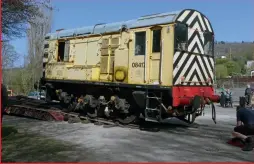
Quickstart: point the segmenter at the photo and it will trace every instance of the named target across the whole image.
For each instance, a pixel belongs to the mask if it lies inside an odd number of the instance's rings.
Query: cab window
[[[145,55],[146,51],[146,32],[144,31],[142,32],[136,32],[135,35],[135,53],[136,57],[138,55]]]
[[[182,51],[187,51],[188,43],[188,29],[187,25],[179,23],[175,25],[175,48]]]
[[[70,41],[59,41],[58,44],[58,56],[57,61],[60,62],[69,62],[69,55]]]
[[[152,51],[153,53],[157,53],[160,52],[161,48],[161,29],[157,29],[159,30],[153,30],[153,38]]]
[[[203,33],[204,37],[204,54],[207,55],[213,55],[214,45],[214,38],[212,33],[210,32],[205,32]]]

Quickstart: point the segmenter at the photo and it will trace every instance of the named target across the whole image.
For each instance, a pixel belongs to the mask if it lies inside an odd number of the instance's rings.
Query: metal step
[[[162,98],[155,97],[151,97],[147,96],[147,98],[152,99],[156,99],[160,100]]]
[[[160,109],[152,108],[146,108],[146,110],[160,111],[158,110]]]
[[[146,97],[146,101],[145,116],[145,120],[147,121],[154,122],[158,123],[159,122],[157,116],[157,115],[154,117],[149,117],[148,115],[149,111],[155,111],[159,112],[159,117],[161,117],[161,114],[160,109],[154,108],[150,108],[150,103],[151,99],[156,99],[160,104],[160,102],[162,98],[163,97],[157,97],[155,94],[150,96],[148,95],[148,91]]]

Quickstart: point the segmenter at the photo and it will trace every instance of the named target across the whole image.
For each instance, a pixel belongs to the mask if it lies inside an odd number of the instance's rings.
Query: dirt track
[[[80,123],[74,124],[69,124],[65,122],[53,123],[21,118],[6,116],[3,122],[6,125],[16,125],[18,129],[23,130],[29,133],[34,133],[43,135],[63,141],[73,143],[76,151],[68,151],[63,153],[69,157],[69,161],[142,161],[183,161],[187,162],[204,161],[221,161],[225,162],[234,161],[254,161],[254,156],[253,152],[243,152],[240,148],[231,146],[226,143],[229,138],[231,138],[231,131],[235,124],[235,108],[231,108],[223,109],[217,106],[217,124],[215,125],[211,118],[211,108],[207,108],[205,115],[197,119],[196,122],[199,125],[195,128],[178,127],[172,126],[159,132],[148,132],[132,129],[127,129],[118,127],[106,128],[90,124],[84,124]],[[45,161],[50,161],[50,159],[45,159]]]

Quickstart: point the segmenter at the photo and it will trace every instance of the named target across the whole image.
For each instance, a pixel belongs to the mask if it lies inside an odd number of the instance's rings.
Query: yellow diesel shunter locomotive
[[[47,101],[58,100],[67,109],[71,111],[78,111],[90,117],[105,117],[116,120],[127,124],[132,122],[139,118],[143,118],[148,121],[160,122],[165,119],[172,117],[176,117],[191,123],[202,113],[205,104],[217,101],[219,97],[215,95],[213,86],[214,80],[214,32],[211,24],[208,18],[198,11],[190,9],[186,9],[180,11],[156,14],[143,16],[137,19],[127,21],[105,24],[98,24],[81,28],[65,30],[61,30],[48,34],[45,38],[45,50],[43,62],[43,76],[40,82],[40,88],[46,89],[46,97]]]

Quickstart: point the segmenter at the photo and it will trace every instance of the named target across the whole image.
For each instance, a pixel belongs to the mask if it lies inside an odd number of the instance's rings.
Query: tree
[[[222,64],[218,64],[217,66],[216,64],[216,70],[215,74],[216,72],[216,77],[220,79],[220,78],[224,78],[228,76],[227,67]]]
[[[39,17],[42,15],[41,11],[39,10],[41,5],[46,6],[47,6],[48,0],[2,0],[2,28],[3,38],[8,40],[9,39],[18,37],[22,37],[24,33],[25,33],[27,28],[27,24],[33,20],[34,18]]]
[[[228,62],[230,60],[226,58],[217,58],[216,60],[216,64],[224,64]]]
[[[50,31],[52,15],[52,8],[49,0],[38,1],[30,0],[13,0],[14,4],[6,2],[12,0],[4,0],[3,2],[5,6],[3,10],[9,14],[14,13],[6,22],[7,17],[2,18],[6,20],[2,22],[5,29],[4,32],[5,37],[9,39],[16,37],[20,37],[26,33],[28,38],[28,55],[24,56],[24,67],[15,69],[15,68],[3,71],[5,82],[15,93],[22,94],[26,94],[33,89],[33,85],[34,79],[38,79],[40,75],[42,67],[43,48],[44,44],[44,35]],[[8,68],[13,66],[13,62],[16,57],[10,52],[14,52],[14,47],[8,44],[8,52],[9,53],[3,53],[3,66]],[[3,47],[7,47],[5,45],[9,42],[4,42]],[[15,14],[20,20],[20,21],[14,17]],[[17,3],[21,3],[18,6]],[[6,48],[2,49],[6,51]],[[36,11],[33,10],[36,9]]]
[[[236,74],[240,74],[241,72],[241,68],[237,62],[233,61],[229,61],[225,63],[226,68],[227,66],[228,75],[232,76],[232,75]]]
[[[2,69],[5,69],[10,68],[14,66],[14,63],[17,59],[18,61],[18,53],[16,52],[14,47],[10,44],[8,43],[10,42],[2,42]]]
[[[36,17],[29,23],[29,27],[27,31],[28,45],[28,61],[27,70],[29,73],[30,77],[31,87],[37,81],[38,81],[42,74],[42,67],[44,51],[44,45],[45,35],[51,31],[52,19],[53,12],[52,9],[47,7],[41,6],[39,9],[42,14],[40,17]],[[48,1],[48,6],[51,6],[50,1]]]
[[[12,78],[10,74],[11,72],[12,74],[12,70],[11,69],[14,65],[15,61],[19,60],[18,59],[18,53],[16,52],[14,47],[10,44],[8,43],[10,42],[2,42],[2,71],[3,69],[2,73],[3,77],[2,75],[3,82],[7,84],[7,83],[11,82],[11,78]],[[6,69],[10,69],[10,71],[6,72]]]

